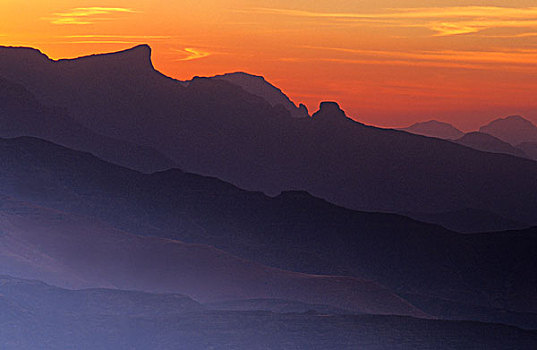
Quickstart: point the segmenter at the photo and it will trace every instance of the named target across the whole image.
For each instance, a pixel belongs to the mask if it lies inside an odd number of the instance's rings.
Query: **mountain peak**
[[[37,49],[26,47],[0,46],[0,65],[5,66],[11,67],[15,65],[24,65],[27,69],[31,69],[31,67],[37,66],[42,64],[46,64],[52,61],[49,57]]]
[[[525,142],[537,142],[537,127],[530,121],[518,115],[514,115],[503,118],[499,118],[480,128],[480,132],[486,133],[496,137],[515,146]]]
[[[297,118],[304,118],[309,116],[307,108],[303,105],[298,106],[280,89],[266,80],[263,76],[255,75],[243,72],[233,72],[215,76],[209,79],[223,80],[238,86],[250,93],[254,95],[262,98],[274,107],[280,105],[291,114],[292,117]]]
[[[443,139],[454,140],[464,136],[464,133],[452,125],[451,124],[435,120],[428,120],[430,121],[419,122],[412,125],[406,128],[400,129],[401,130],[416,134],[430,137],[434,137]]]
[[[311,118],[318,120],[336,120],[347,119],[346,113],[342,110],[337,102],[329,101],[323,101],[320,104],[319,112],[318,110]]]
[[[531,123],[531,122],[519,115],[512,115],[507,117],[502,119],[506,120],[517,121],[522,121],[527,123]]]
[[[220,78],[233,77],[254,79],[263,81],[267,81],[266,80],[263,76],[247,73],[242,71],[238,71],[236,72],[226,73],[219,76],[214,76]]]
[[[115,63],[130,68],[128,69],[137,68],[147,68],[154,69],[151,58],[152,50],[150,46],[146,44],[141,45],[138,45],[131,48],[116,52],[97,54],[71,59],[62,59],[57,62],[64,62],[62,63],[75,62],[100,62],[105,59],[107,64]]]

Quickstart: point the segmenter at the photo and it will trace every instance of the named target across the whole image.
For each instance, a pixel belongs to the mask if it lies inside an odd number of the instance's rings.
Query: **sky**
[[[261,75],[280,88],[297,103],[304,102],[313,113],[322,100],[337,100],[351,118],[377,126],[398,127],[433,119],[449,122],[468,132],[496,118],[516,114],[522,115],[537,123],[537,2],[533,0],[484,1],[408,0],[254,0],[84,0],[0,0],[0,45],[35,47],[54,59],[79,57],[83,55],[116,51],[147,42],[153,49],[153,62],[156,68],[165,74],[181,80],[238,71]]]

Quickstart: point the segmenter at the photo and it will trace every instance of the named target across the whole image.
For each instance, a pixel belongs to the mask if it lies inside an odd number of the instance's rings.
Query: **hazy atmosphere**
[[[537,5],[526,1],[215,1],[202,0],[166,1],[0,1],[0,350],[96,349],[367,350],[537,349]]]

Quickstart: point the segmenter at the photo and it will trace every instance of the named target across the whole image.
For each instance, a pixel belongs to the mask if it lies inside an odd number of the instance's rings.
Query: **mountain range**
[[[78,251],[87,245],[97,252],[111,250],[106,246],[117,247],[98,260],[105,262],[124,253],[134,265],[125,265],[119,260],[105,265],[116,266],[104,280],[90,280],[100,286],[109,286],[105,282],[120,275],[119,288],[157,286],[170,279],[155,280],[153,271],[166,268],[164,262],[173,258],[159,247],[145,253],[117,243],[102,244],[117,231],[215,247],[249,261],[279,269],[314,275],[348,276],[364,281],[375,281],[398,295],[406,293],[438,298],[493,309],[502,309],[506,315],[510,312],[537,312],[537,300],[534,295],[536,261],[534,257],[537,241],[535,229],[498,233],[463,235],[446,230],[439,226],[425,224],[397,215],[356,212],[333,205],[303,192],[286,192],[274,198],[255,192],[244,191],[219,180],[173,170],[147,175],[102,161],[88,154],[74,151],[34,138],[20,138],[0,141],[0,162],[5,166],[0,178],[1,190],[10,200],[16,200],[87,219],[78,225],[87,229],[61,251]],[[51,242],[71,242],[55,235],[71,230],[57,225],[67,225],[71,216],[66,215],[58,224],[53,221],[27,223],[34,229],[17,229],[15,237],[32,234],[16,249],[30,249],[32,240],[41,249],[48,247],[43,241],[52,234]],[[33,273],[22,277],[33,278],[47,276],[43,271],[13,265],[13,261],[3,267],[15,266],[18,270],[5,270],[4,274]],[[53,278],[45,281],[68,287],[90,287],[77,281],[85,270],[76,270],[74,284]],[[234,286],[244,285],[244,298],[272,297],[276,295],[254,294],[244,281]],[[144,260],[148,276],[138,276],[134,268]],[[316,300],[299,295],[294,296],[295,300],[311,303],[320,303]],[[133,285],[120,276],[131,276],[137,284],[151,277],[146,284]],[[82,239],[103,231],[95,241],[87,242]],[[179,260],[172,265],[179,267],[197,259]],[[50,250],[39,251],[39,256],[56,257]],[[207,258],[219,266],[232,266],[230,262],[223,264],[217,259]],[[106,229],[95,228],[91,220],[102,222]],[[273,294],[278,291],[276,274],[269,278],[274,281]],[[338,283],[343,287],[354,280],[341,279]],[[63,266],[78,266],[75,261],[67,260]],[[218,290],[234,289],[225,282]],[[8,209],[6,221],[15,220]],[[153,246],[149,241],[132,246]],[[20,254],[9,251],[4,256],[12,257]],[[141,240],[116,238],[117,242]],[[207,295],[186,293],[203,299]],[[342,309],[346,305],[325,303]],[[80,267],[94,265],[87,260]],[[290,295],[282,294],[278,297],[290,299]],[[199,266],[214,266],[198,261]],[[359,306],[345,307],[360,311]],[[311,297],[324,294],[318,290]],[[255,276],[261,274],[252,272],[246,275]],[[191,288],[188,293],[202,289]],[[59,266],[48,270],[59,271]],[[186,289],[172,291],[185,293]],[[211,275],[205,272],[198,277]],[[13,235],[3,235],[6,240]],[[9,226],[2,230],[9,233]]]
[[[530,121],[520,116],[516,115],[497,119],[479,128],[479,131],[475,131],[464,134],[450,124],[433,120],[428,122],[420,123],[415,124],[407,128],[399,129],[415,134],[449,140],[482,151],[494,153],[510,154],[515,156],[537,160],[537,127]]]
[[[361,313],[410,315],[424,317],[424,313],[374,282],[362,281],[355,278],[332,276],[316,276],[282,271],[247,262],[208,246],[183,243],[173,240],[140,237],[120,231],[96,220],[4,198],[2,200],[0,229],[3,233],[0,239],[0,273],[44,280],[63,286],[73,288],[108,287],[123,289],[185,294],[203,302],[213,302],[237,299],[272,298],[329,305]]]
[[[150,48],[144,44],[121,52],[54,61],[35,49],[0,47],[0,347],[8,349],[56,348],[317,349],[468,348],[470,343],[486,349],[535,349],[537,342],[537,162],[530,157],[537,149],[533,125],[521,117],[506,117],[467,134],[445,123],[431,121],[400,130],[371,127],[348,117],[337,102],[324,101],[312,115],[264,78],[240,72],[182,81],[166,77],[153,67]]]
[[[155,149],[187,171],[217,177],[245,189],[261,191],[274,195],[286,190],[304,190],[329,201],[352,209],[398,213],[443,213],[466,209],[486,211],[513,221],[532,225],[536,223],[537,204],[535,198],[537,166],[534,161],[482,152],[441,140],[412,135],[405,132],[376,128],[353,121],[334,103],[323,103],[319,111],[311,117],[293,118],[288,110],[271,104],[261,97],[250,93],[240,86],[218,78],[196,78],[186,84],[166,77],[154,69],[150,59],[151,51],[148,46],[141,46],[118,53],[90,56],[72,60],[52,61],[38,51],[24,48],[0,48],[0,76],[24,86],[42,103],[53,106],[62,106],[77,121],[94,132],[145,147]]]

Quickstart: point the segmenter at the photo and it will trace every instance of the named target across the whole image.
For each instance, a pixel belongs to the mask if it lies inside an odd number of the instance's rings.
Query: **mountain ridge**
[[[144,146],[150,146],[177,162],[186,171],[220,178],[245,189],[260,191],[273,195],[292,189],[304,190],[342,206],[358,210],[389,212],[445,212],[469,208],[496,213],[511,220],[537,225],[537,204],[531,193],[537,192],[537,185],[527,178],[537,177],[537,169],[525,159],[513,160],[501,155],[475,151],[446,141],[409,134],[404,132],[370,127],[347,119],[343,122],[320,123],[318,118],[290,118],[285,110],[272,107],[268,102],[233,84],[209,79],[195,79],[186,87],[155,72],[136,74],[127,70],[117,72],[107,71],[103,65],[88,65],[72,60],[68,71],[63,65],[52,64],[41,67],[30,67],[7,61],[0,49],[0,75],[19,82],[37,95],[40,100],[67,108],[78,121],[98,133]]]
[[[291,116],[295,118],[304,118],[309,117],[309,113],[305,105],[301,104],[298,106],[279,88],[271,84],[262,76],[249,74],[244,72],[236,72],[232,73],[227,73],[210,77],[210,79],[218,79],[227,81],[240,86],[247,91],[253,94],[263,98],[274,107],[280,105],[290,112]]]
[[[451,140],[457,139],[463,136],[464,133],[452,125],[448,123],[435,120],[431,120],[423,122],[419,122],[405,128],[399,128],[398,130],[406,131],[411,133],[420,135],[425,136]]]

